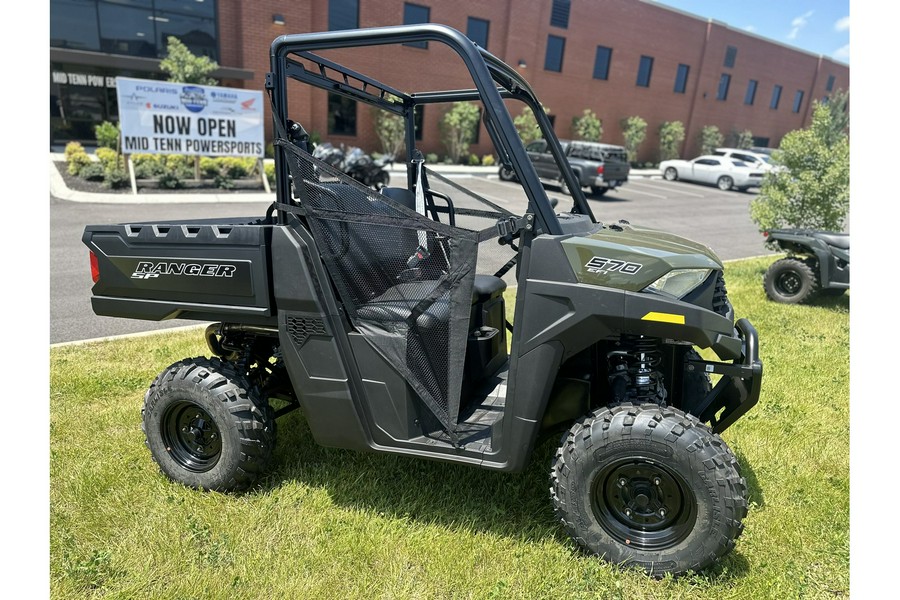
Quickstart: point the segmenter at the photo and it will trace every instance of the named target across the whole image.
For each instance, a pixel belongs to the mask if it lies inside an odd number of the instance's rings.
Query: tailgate
[[[83,241],[94,254],[99,275],[92,289],[92,308],[97,315],[156,320],[179,318],[206,320],[240,319],[244,322],[265,323],[273,320],[269,288],[268,248],[271,237],[271,226],[246,224],[248,219],[241,222],[213,221],[187,221],[146,224],[91,225],[84,230]]]
[[[604,181],[627,181],[630,170],[630,165],[626,162],[622,162],[614,160],[608,160],[604,162],[604,171],[603,175]]]

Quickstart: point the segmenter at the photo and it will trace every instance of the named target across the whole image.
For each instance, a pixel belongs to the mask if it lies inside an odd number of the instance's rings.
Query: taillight
[[[94,252],[90,250],[90,262],[91,274],[93,282],[96,283],[98,282],[100,277],[98,260]]]
[[[598,175],[602,175],[604,172],[604,164],[603,166],[602,164],[597,167],[597,173]]]
[[[768,231],[764,231],[763,234],[764,237],[768,237],[769,236],[769,232]]]

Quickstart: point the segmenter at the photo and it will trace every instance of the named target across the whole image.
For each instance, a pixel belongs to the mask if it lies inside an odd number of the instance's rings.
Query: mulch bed
[[[168,194],[181,192],[206,194],[249,193],[265,192],[260,178],[233,180],[234,188],[230,189],[217,188],[212,180],[184,180],[184,187],[176,189],[158,188],[155,181],[137,180],[138,194]],[[132,194],[130,183],[122,188],[112,189],[104,185],[103,181],[88,181],[68,173],[65,161],[53,161],[68,188],[76,191],[93,193],[118,194]]]

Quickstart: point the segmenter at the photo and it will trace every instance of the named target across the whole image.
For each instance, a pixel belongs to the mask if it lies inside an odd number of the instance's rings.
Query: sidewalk
[[[118,204],[149,203],[159,204],[182,203],[251,203],[255,202],[270,203],[275,200],[275,193],[250,192],[195,193],[190,190],[168,193],[102,193],[78,191],[69,188],[54,163],[65,160],[64,154],[51,152],[49,164],[50,174],[50,194],[59,199],[75,202]],[[429,165],[430,169],[440,174],[461,177],[467,176],[497,178],[498,167],[435,164]],[[630,178],[640,179],[660,176],[659,169],[631,169]],[[387,170],[392,175],[404,175],[406,171],[405,163],[394,163]]]

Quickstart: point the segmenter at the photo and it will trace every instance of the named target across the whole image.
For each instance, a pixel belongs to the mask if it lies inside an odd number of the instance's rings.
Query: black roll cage
[[[411,157],[415,148],[415,109],[416,105],[465,101],[481,101],[484,106],[484,123],[503,164],[513,168],[523,186],[529,201],[529,211],[536,216],[538,233],[563,234],[553,208],[519,137],[503,99],[516,99],[530,107],[573,197],[573,212],[589,216],[592,221],[596,220],[564,155],[549,119],[529,84],[508,65],[451,27],[437,24],[408,25],[281,36],[272,41],[270,54],[271,72],[267,77],[266,86],[272,94],[273,114],[277,131],[286,124],[288,103],[285,81],[289,78],[403,116],[406,122],[406,155]],[[406,93],[317,55],[313,51],[415,42],[432,41],[445,44],[460,56],[473,79],[476,89],[468,89]],[[292,200],[286,170],[283,152],[276,152],[277,196],[279,204],[290,204]],[[412,164],[407,163],[408,187],[413,188],[415,176]],[[312,62],[316,70],[308,69],[290,55]],[[285,215],[279,210],[279,221],[284,223]]]

